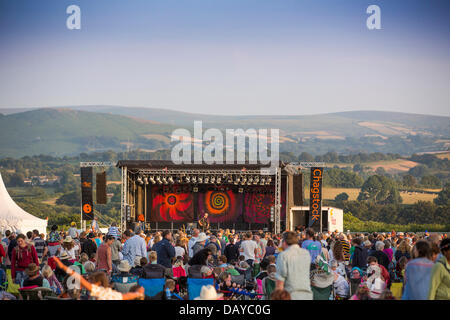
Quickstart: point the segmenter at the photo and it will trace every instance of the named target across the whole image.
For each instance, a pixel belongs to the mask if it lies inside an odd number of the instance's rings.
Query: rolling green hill
[[[194,120],[202,120],[204,128],[246,128],[280,128],[280,150],[297,155],[304,151],[315,155],[333,151],[344,154],[363,152],[397,153],[403,155],[410,155],[414,153],[448,150],[450,143],[450,117],[375,111],[358,111],[299,116],[228,116],[196,114],[163,109],[113,106],[69,106],[61,108],[33,109],[23,112],[24,108],[9,108],[0,118],[0,157],[18,157],[26,155],[47,154],[57,156],[77,154],[81,152],[102,151],[109,149],[117,151],[126,150],[127,146],[133,149],[155,150],[168,147],[171,132],[178,127],[192,128]]]
[[[122,150],[126,149],[126,143],[130,142],[134,143],[133,147],[151,148],[154,141],[144,138],[143,135],[150,134],[159,134],[168,135],[174,130],[173,126],[145,120],[137,120],[122,116],[64,109],[39,109],[20,113],[12,114],[0,117],[0,157],[18,157],[26,155],[47,154],[56,156],[77,154],[81,152],[100,151],[109,149]]]

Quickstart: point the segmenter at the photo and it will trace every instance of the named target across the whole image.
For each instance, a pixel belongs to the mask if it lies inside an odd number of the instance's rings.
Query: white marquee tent
[[[0,175],[0,229],[3,233],[7,230],[16,231],[23,233],[37,229],[41,233],[46,233],[47,224],[47,220],[38,218],[28,213],[18,206],[10,196],[4,184],[1,174]]]

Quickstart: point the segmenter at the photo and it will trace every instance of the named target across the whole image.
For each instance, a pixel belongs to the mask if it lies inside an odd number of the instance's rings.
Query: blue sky
[[[450,116],[450,26],[450,0],[398,0],[394,1],[336,0],[122,0],[0,0],[0,107],[88,105],[121,105],[165,108],[189,112],[217,114],[309,114],[355,110],[386,110]],[[73,3],[81,7],[81,30],[67,30],[66,25],[66,8]],[[380,5],[382,30],[368,30],[366,26],[366,8],[372,4]]]

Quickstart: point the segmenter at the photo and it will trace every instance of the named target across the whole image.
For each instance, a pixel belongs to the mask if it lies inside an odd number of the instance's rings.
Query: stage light
[[[148,183],[148,178],[146,177],[144,177],[143,181],[146,186]]]
[[[202,184],[203,182],[203,178],[204,177],[200,176],[198,178],[198,183]]]
[[[149,179],[152,184],[155,184],[156,182],[153,176],[152,175]]]
[[[209,182],[209,178],[207,175],[205,178],[205,184],[208,184]]]
[[[266,184],[268,184],[266,185],[270,184],[272,179],[270,178],[272,177],[268,177]]]
[[[231,184],[232,182],[233,184],[233,180],[232,176],[229,176],[227,182]],[[237,181],[234,181],[234,184],[237,184]]]
[[[188,176],[185,177],[186,183],[190,183],[190,177]]]
[[[241,180],[241,184],[246,184],[247,180],[246,176],[245,178],[244,176]]]
[[[136,180],[139,184],[143,184],[142,178],[143,177],[139,176],[138,177]]]
[[[210,183],[215,183],[216,178],[213,176],[212,176],[210,180],[212,182]]]
[[[174,182],[174,181],[172,177],[173,176],[169,176],[168,180],[172,185]]]
[[[164,177],[163,176],[162,181],[165,185],[168,184],[166,177]]]
[[[243,193],[243,188],[239,188],[238,191],[239,193]]]
[[[156,180],[158,184],[162,184],[161,177],[159,176],[157,176]]]
[[[258,184],[259,180],[259,176],[256,176],[253,181],[254,181],[254,184]]]
[[[217,177],[217,183],[220,184],[221,182],[222,177],[221,179],[221,177]]]
[[[197,181],[197,177],[195,176],[193,176],[191,180],[191,182],[195,184]]]
[[[260,183],[262,185],[264,185],[266,181],[265,178],[261,178]]]

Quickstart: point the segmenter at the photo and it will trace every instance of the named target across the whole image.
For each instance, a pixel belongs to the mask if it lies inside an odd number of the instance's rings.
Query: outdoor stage
[[[122,171],[121,228],[130,227],[137,221],[145,222],[146,229],[156,230],[169,229],[173,230],[191,224],[197,225],[197,221],[203,217],[204,213],[209,213],[210,229],[263,230],[279,232],[289,225],[287,212],[293,205],[303,205],[302,174],[298,167],[280,162],[276,170],[268,174],[262,171],[270,167],[257,164],[233,164],[211,165],[204,164],[176,165],[170,161],[152,160],[147,161],[133,160],[121,160],[116,164]]]

